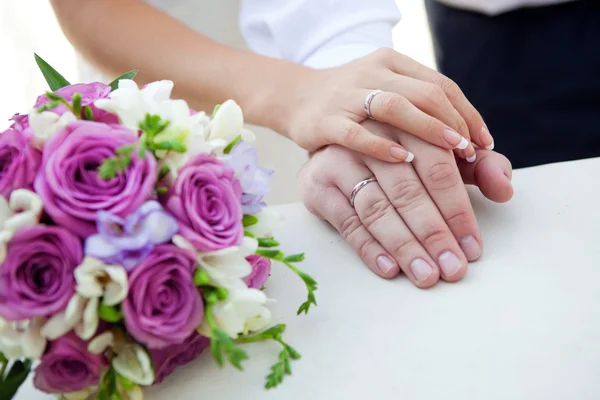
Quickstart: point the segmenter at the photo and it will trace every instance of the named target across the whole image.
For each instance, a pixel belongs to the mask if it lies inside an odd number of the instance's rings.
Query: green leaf
[[[57,107],[57,106],[62,103],[59,101],[51,101],[47,103],[38,108],[37,111],[39,113],[46,111],[48,111]]]
[[[223,152],[225,153],[223,154],[229,154],[234,147],[241,141],[241,135],[238,135],[233,141],[226,146]]]
[[[133,80],[139,71],[140,70],[134,69],[123,74],[113,80],[109,85],[111,88],[111,90],[116,90],[118,87],[119,80],[126,79]]]
[[[162,165],[159,171],[158,178],[159,181],[166,177],[169,173],[170,172],[170,168],[168,165],[164,164],[165,165]]]
[[[284,255],[281,251],[277,250],[273,250],[261,249],[259,248],[256,252],[256,254],[264,257],[280,261],[284,259]]]
[[[281,244],[275,240],[271,237],[272,238],[259,238],[258,241],[258,245],[259,247],[268,248],[277,247]]]
[[[300,262],[304,260],[305,258],[304,253],[299,253],[301,254],[296,254],[288,256],[287,255],[284,259],[285,262]]]
[[[258,223],[258,218],[252,215],[244,215],[242,220],[243,224],[244,227],[248,227],[254,225]]]
[[[120,155],[124,155],[131,154],[134,148],[134,145],[132,144],[128,144],[130,145],[125,145],[116,149],[115,152],[116,154]]]
[[[220,344],[218,340],[216,339],[211,339],[210,343],[211,351],[213,357],[219,366],[221,368],[224,364],[223,356]]]
[[[252,233],[246,230],[245,229],[244,234],[246,237],[255,238],[255,235]]]
[[[173,140],[171,141],[165,141],[152,144],[152,148],[156,150],[169,150],[177,152],[183,153],[187,151],[187,148],[185,144],[180,142],[181,141]]]
[[[44,60],[36,54],[34,53],[35,60],[47,83],[52,91],[56,91],[59,89],[71,84],[59,73]]]
[[[104,180],[109,180],[114,178],[118,172],[118,168],[117,159],[113,157],[105,159],[98,169],[99,176]]]
[[[77,93],[75,93],[72,98],[73,108],[75,112],[75,114],[78,118],[81,116],[82,104],[82,99],[81,94]]]
[[[45,92],[45,95],[51,100],[62,102],[66,102],[66,100],[62,97],[52,92]]]
[[[218,104],[214,106],[213,112],[211,118],[212,119],[214,119],[221,105],[222,104]]]
[[[94,119],[93,113],[91,107],[88,105],[83,108],[84,114],[84,120],[93,121]]]
[[[7,400],[12,399],[20,387],[26,379],[31,369],[31,360],[26,360],[24,361],[18,361],[14,362],[10,370],[0,385],[0,400]]]
[[[99,317],[106,322],[115,323],[119,322],[123,317],[122,312],[115,306],[108,306],[102,303],[99,308]]]

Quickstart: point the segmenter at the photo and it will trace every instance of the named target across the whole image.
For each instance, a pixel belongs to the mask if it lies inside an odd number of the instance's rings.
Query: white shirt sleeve
[[[241,0],[240,25],[242,33],[250,49],[257,53],[306,65],[313,68],[328,68],[341,65],[366,55],[380,48],[386,47],[393,48],[392,30],[401,17],[394,0]]]

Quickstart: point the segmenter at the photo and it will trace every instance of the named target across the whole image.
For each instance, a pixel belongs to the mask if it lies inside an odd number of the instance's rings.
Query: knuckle
[[[378,60],[387,60],[397,54],[395,51],[389,48],[381,48],[373,52],[373,57]]]
[[[387,192],[391,203],[396,210],[401,214],[411,210],[412,209],[423,202],[427,195],[426,191],[420,181],[416,180],[400,180],[391,185]]]
[[[362,227],[362,223],[359,217],[354,213],[353,213],[346,216],[342,217],[342,221],[338,229],[340,233],[344,240],[349,241],[354,234]]]
[[[458,118],[457,122],[456,123],[456,128],[459,133],[468,132],[469,132],[467,123],[466,122],[463,118]]]
[[[432,117],[427,117],[426,131],[430,138],[434,138],[439,135],[443,130],[443,128],[438,120]]]
[[[454,188],[462,183],[458,168],[450,162],[439,162],[430,166],[426,175],[429,186],[432,190],[445,190]]]
[[[471,210],[465,208],[461,208],[445,219],[448,226],[453,226],[468,227],[474,223],[475,219],[474,215]]]
[[[439,81],[438,85],[449,98],[454,98],[462,94],[462,92],[457,84],[451,79],[445,76],[442,76],[439,80]]]
[[[404,258],[404,254],[412,248],[417,248],[418,244],[415,237],[411,237],[399,240],[398,240],[396,245],[391,249],[391,255],[398,259]]]
[[[444,100],[447,97],[441,87],[434,84],[429,83],[425,83],[423,87],[422,92],[425,97],[427,101],[434,105],[439,105],[443,104]]]
[[[359,126],[355,124],[351,124],[344,127],[341,132],[341,143],[345,146],[347,146],[355,142],[360,134],[361,130]]]
[[[389,115],[390,114],[397,114],[400,108],[405,106],[407,100],[403,97],[399,95],[391,93],[386,93],[388,94],[382,95],[381,102],[381,109],[382,113]]]
[[[374,223],[394,209],[392,205],[387,198],[383,198],[371,202],[364,210],[362,214],[361,218],[365,226],[369,229]]]
[[[452,241],[452,237],[449,231],[441,227],[434,227],[431,231],[427,232],[421,239],[421,243],[427,248],[432,248],[439,247],[438,244],[443,244],[447,245],[448,242]]]
[[[359,244],[357,249],[357,253],[362,260],[366,261],[370,258],[369,255],[374,252],[372,250],[378,245],[378,242],[371,236],[369,236],[366,240]]]

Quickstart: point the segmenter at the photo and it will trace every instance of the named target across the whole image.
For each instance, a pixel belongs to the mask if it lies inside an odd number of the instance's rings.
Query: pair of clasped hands
[[[457,281],[465,275],[468,263],[482,257],[483,239],[464,184],[477,185],[486,197],[497,202],[506,202],[513,196],[511,164],[505,157],[493,151],[494,141],[481,116],[453,82],[439,73],[389,49],[384,49],[338,68],[313,72],[313,77],[305,81],[294,102],[296,110],[306,110],[294,116],[286,135],[311,152],[311,157],[298,175],[303,199],[309,211],[332,224],[371,270],[381,277],[392,278],[402,272],[419,288],[431,287],[440,280]],[[355,190],[357,184],[374,176],[375,180]]]

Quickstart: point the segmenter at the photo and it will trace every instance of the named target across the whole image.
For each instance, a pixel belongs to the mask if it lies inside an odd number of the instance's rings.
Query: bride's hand
[[[367,129],[389,138],[397,137],[406,148],[416,154],[414,164],[391,164],[336,146],[329,146],[315,153],[300,172],[300,184],[305,205],[314,214],[328,221],[336,228],[369,268],[382,277],[390,278],[396,276],[401,269],[416,286],[423,288],[433,286],[441,278],[447,281],[457,281],[465,275],[468,260],[476,260],[482,253],[482,238],[464,184],[476,184],[487,197],[498,202],[508,201],[512,196],[510,163],[504,156],[487,150],[477,150],[479,159],[474,163],[459,161],[458,166],[452,153],[427,143],[415,137],[379,123],[369,122],[362,125]],[[356,194],[354,208],[350,202],[351,192],[357,183],[374,176],[378,181],[367,184]]]
[[[398,145],[397,141],[385,139],[372,134],[359,124],[367,118],[364,101],[374,89],[383,90],[372,98],[370,109],[373,119],[389,124],[444,149],[465,149],[457,152],[459,157],[474,161],[475,151],[471,141],[480,148],[493,149],[493,139],[480,115],[467,99],[455,83],[441,74],[391,49],[383,49],[360,59],[337,68],[308,73],[298,80],[290,98],[282,99],[293,108],[285,117],[279,130],[305,149],[312,151],[329,144],[337,144],[387,162],[410,161],[411,157],[407,151]]]

